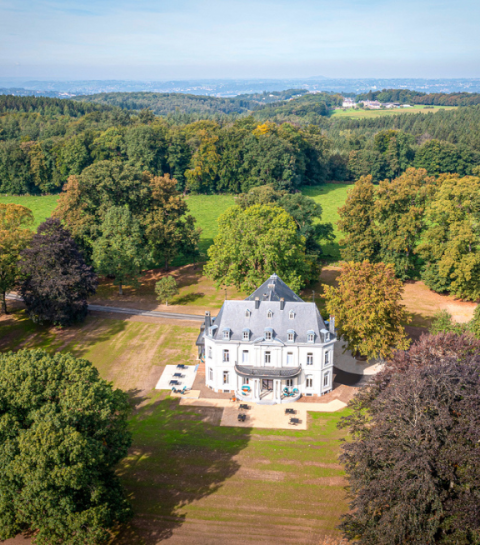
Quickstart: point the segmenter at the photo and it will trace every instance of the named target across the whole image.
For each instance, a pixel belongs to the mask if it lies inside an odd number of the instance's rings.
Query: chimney
[[[209,311],[206,311],[205,314],[205,328],[208,332],[208,329],[211,325],[211,316]]]
[[[255,309],[258,309],[260,305],[260,302],[259,297],[256,297],[255,300]]]
[[[329,321],[329,331],[333,336],[335,333],[335,317],[331,315],[330,314]]]
[[[285,299],[283,298],[281,298],[280,301],[280,310],[284,310],[285,303]]]

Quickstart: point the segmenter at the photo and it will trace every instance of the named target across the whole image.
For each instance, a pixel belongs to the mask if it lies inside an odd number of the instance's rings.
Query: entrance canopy
[[[291,368],[258,367],[252,367],[235,365],[235,372],[241,376],[250,378],[271,379],[286,379],[298,376],[301,372],[301,367]]]

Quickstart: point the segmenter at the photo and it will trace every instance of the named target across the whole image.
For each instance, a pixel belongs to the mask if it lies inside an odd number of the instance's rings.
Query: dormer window
[[[244,341],[248,341],[250,337],[250,330],[248,329],[244,329],[243,332],[243,339]]]
[[[249,318],[251,316],[251,312],[248,308],[245,313],[245,317]]]
[[[230,340],[230,329],[227,328],[223,330],[223,339],[226,340]]]
[[[268,309],[267,318],[271,319],[273,317],[273,313],[270,309],[269,311]]]
[[[292,330],[288,330],[287,333],[287,341],[290,342],[294,342],[295,338],[295,332]]]
[[[293,320],[295,317],[295,313],[292,309],[289,313],[289,319]]]
[[[268,340],[272,340],[272,333],[270,331],[266,331],[268,332],[265,332],[265,339]]]
[[[315,333],[312,331],[308,331],[307,334],[307,342],[312,343],[314,342],[315,337]]]

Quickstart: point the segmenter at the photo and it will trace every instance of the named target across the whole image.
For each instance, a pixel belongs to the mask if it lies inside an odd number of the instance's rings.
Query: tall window
[[[229,350],[223,350],[223,362],[227,362],[231,361],[229,359]]]
[[[209,368],[209,381],[213,381],[213,369],[211,368]]]
[[[265,364],[270,364],[271,362],[271,352],[265,352],[264,358]]]
[[[288,354],[287,352],[287,365],[293,365],[294,361],[293,357],[293,353],[289,352]]]
[[[249,309],[247,309],[245,313],[245,315],[247,318],[250,317],[251,313]]]
[[[307,341],[310,342],[314,342],[314,334],[312,333],[308,333],[307,336]]]
[[[288,340],[289,342],[293,342],[294,340],[294,334],[293,332],[289,332],[288,335]]]
[[[325,365],[329,365],[330,363],[330,351],[326,351],[328,352],[325,352]]]
[[[210,358],[211,360],[212,356],[212,348],[210,345],[208,348],[208,358]]]
[[[329,384],[329,375],[327,372],[324,376],[323,385],[325,387],[327,387]]]
[[[286,382],[286,386],[288,387],[292,387],[293,385],[293,379],[287,379]]]
[[[224,371],[223,374],[223,383],[224,385],[229,383],[229,373],[228,371]]]
[[[313,355],[312,353],[308,353],[307,356],[307,365],[313,365]]]
[[[247,377],[243,377],[243,385],[248,385],[249,383],[249,378]]]
[[[289,313],[289,317],[290,319],[294,319],[295,318],[295,314],[293,310],[292,309]]]
[[[247,330],[243,331],[243,340],[244,340],[248,341],[249,339],[249,332],[250,331]]]
[[[312,388],[313,386],[313,377],[311,376],[307,376],[306,379],[306,387],[308,388]]]
[[[225,340],[229,340],[230,334],[228,330],[224,330],[223,333],[223,339]]]
[[[247,364],[249,363],[249,351],[243,351],[242,354],[242,363]]]
[[[267,318],[271,318],[273,317],[273,313],[270,309],[267,314]]]
[[[272,340],[272,333],[270,331],[266,331],[265,334],[265,339],[268,340]]]

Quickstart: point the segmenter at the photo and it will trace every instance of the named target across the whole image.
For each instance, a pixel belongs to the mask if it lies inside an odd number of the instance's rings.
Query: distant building
[[[355,99],[348,98],[344,98],[342,105],[343,108],[355,108],[357,104],[356,103],[354,100]]]
[[[258,403],[271,404],[296,401],[302,396],[323,395],[333,389],[333,361],[336,338],[333,318],[327,328],[314,302],[305,302],[288,287],[275,273],[246,300],[226,300],[216,318],[211,318],[208,311],[197,342],[200,357],[205,360],[206,385],[216,392],[233,392],[239,398]]]
[[[366,109],[380,109],[382,105],[379,101],[374,101],[364,100],[366,101],[361,101]]]

